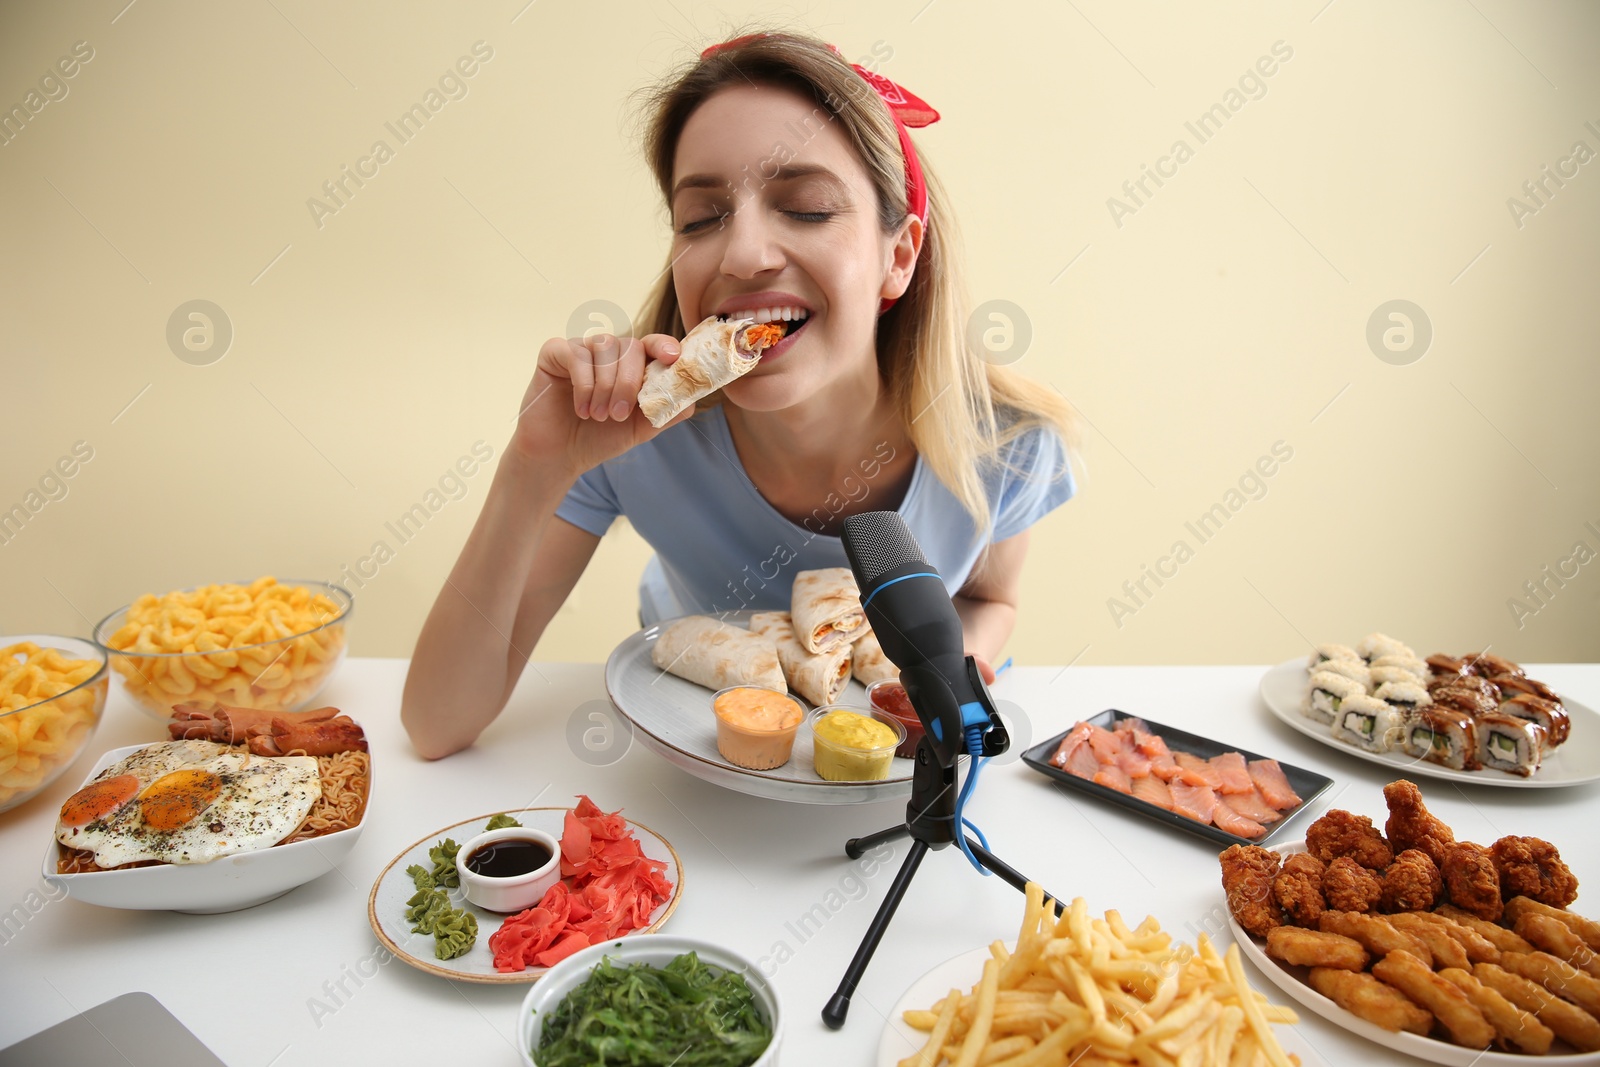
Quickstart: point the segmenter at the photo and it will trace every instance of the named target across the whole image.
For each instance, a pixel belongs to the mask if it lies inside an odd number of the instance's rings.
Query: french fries
[[[900,1067],[1035,1067],[1065,1063],[1081,1067],[1105,1063],[1134,1063],[1149,1067],[1189,1067],[1264,1063],[1279,1067],[1299,1062],[1284,1052],[1269,1024],[1297,1022],[1294,1011],[1270,1004],[1248,985],[1236,945],[1220,956],[1203,933],[1196,948],[1172,940],[1151,917],[1130,930],[1116,910],[1091,920],[1085,900],[1078,898],[1057,918],[1038,884],[1027,885],[1025,912],[1014,951],[995,941],[978,984],[968,993],[953,989],[926,1011],[908,1011],[903,1018],[909,1026],[928,1035],[923,1048],[900,1062]]]

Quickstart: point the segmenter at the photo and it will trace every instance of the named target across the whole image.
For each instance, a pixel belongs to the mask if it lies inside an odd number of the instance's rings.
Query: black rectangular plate
[[[1280,833],[1287,824],[1310,806],[1312,801],[1332,784],[1332,779],[1278,760],[1279,765],[1291,787],[1301,799],[1301,804],[1288,812],[1259,839],[1249,839],[1228,833],[1212,825],[1207,825],[1049,765],[1049,760],[1071,728],[1025,751],[1022,758],[1029,766],[1065,786],[1120,806],[1173,827],[1222,844],[1264,845]],[[1110,730],[1119,722],[1131,718],[1141,719],[1152,734],[1163,739],[1172,752],[1184,751],[1205,759],[1231,751],[1239,752],[1247,761],[1268,758],[1256,753],[1111,708],[1084,721]]]

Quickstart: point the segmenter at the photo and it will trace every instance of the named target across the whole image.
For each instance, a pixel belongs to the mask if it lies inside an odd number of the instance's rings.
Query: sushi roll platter
[[[1402,641],[1374,632],[1354,645],[1318,644],[1307,659],[1279,664],[1262,681],[1262,695],[1277,717],[1309,736],[1350,749],[1362,758],[1411,767],[1418,773],[1494,784],[1563,785],[1600,778],[1600,715],[1562,698],[1545,683],[1529,677],[1519,664],[1488,652],[1457,657],[1445,654],[1420,655]]]

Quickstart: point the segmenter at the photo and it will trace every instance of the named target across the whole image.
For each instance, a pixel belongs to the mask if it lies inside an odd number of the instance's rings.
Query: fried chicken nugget
[[[1397,851],[1418,849],[1426,853],[1442,871],[1447,848],[1455,843],[1454,835],[1450,828],[1427,811],[1418,787],[1408,780],[1400,779],[1385,786],[1383,791],[1389,814],[1384,828],[1390,847]]]
[[[1401,852],[1381,875],[1381,896],[1378,909],[1386,913],[1427,911],[1433,907],[1442,891],[1443,883],[1439,868],[1426,853],[1418,849],[1408,849]]]
[[[1367,912],[1376,907],[1381,899],[1381,883],[1376,874],[1358,864],[1349,857],[1339,856],[1329,864],[1323,876],[1321,889],[1328,908],[1340,911],[1357,912]]]
[[[1481,919],[1474,915],[1455,906],[1447,904],[1436,909],[1435,914],[1444,916],[1471,930],[1490,942],[1501,952],[1527,952],[1536,951],[1535,947],[1513,931]]]
[[[1600,982],[1546,952],[1504,953],[1500,966],[1507,971],[1535,982],[1551,993],[1579,1006],[1592,1016],[1600,1016]]]
[[[1433,956],[1425,943],[1411,934],[1398,929],[1384,917],[1366,914],[1331,910],[1324,913],[1319,921],[1319,929],[1324,932],[1340,934],[1358,941],[1377,959],[1398,952],[1408,952],[1432,970]]]
[[[1257,846],[1243,846],[1235,844],[1219,854],[1223,887],[1230,912],[1241,927],[1254,936],[1265,937],[1270,930],[1283,924],[1282,914],[1271,890],[1282,859],[1276,853]]]
[[[1600,951],[1600,924],[1581,915],[1562,909],[1552,907],[1527,897],[1518,896],[1506,901],[1505,915],[1513,923],[1523,912],[1532,912],[1548,916],[1565,924],[1593,950]]]
[[[1496,1030],[1461,989],[1436,974],[1420,960],[1408,952],[1392,952],[1372,966],[1372,974],[1430,1011],[1455,1043],[1464,1047],[1481,1049],[1489,1047],[1496,1038]]]
[[[1391,1032],[1407,1031],[1424,1036],[1432,1029],[1433,1014],[1416,1004],[1399,991],[1368,974],[1325,967],[1314,967],[1309,973],[1309,983],[1316,991],[1357,1016]]]
[[[1463,946],[1439,926],[1415,912],[1403,912],[1384,916],[1397,929],[1413,935],[1426,944],[1434,959],[1435,968],[1453,967],[1464,970],[1472,965]]]
[[[1535,837],[1505,836],[1494,842],[1491,851],[1505,896],[1525,896],[1555,908],[1565,908],[1575,900],[1578,892],[1578,879],[1561,859],[1559,852],[1553,844]]]
[[[1364,868],[1381,871],[1393,861],[1393,851],[1369,818],[1338,809],[1331,809],[1306,829],[1306,849],[1324,864],[1331,864],[1337,857],[1348,857]]]
[[[1590,950],[1568,926],[1555,918],[1523,909],[1514,919],[1514,930],[1537,948],[1582,970],[1593,977],[1600,978],[1600,955]]]
[[[1266,942],[1266,951],[1269,956],[1292,965],[1363,972],[1371,958],[1361,943],[1347,936],[1288,926],[1280,926],[1269,931]]]
[[[1458,921],[1438,912],[1418,912],[1413,914],[1425,921],[1432,923],[1459,943],[1471,963],[1484,962],[1499,963],[1501,952],[1497,946],[1477,931]],[[1474,922],[1483,922],[1474,918]]]
[[[1500,1047],[1508,1049],[1514,1046],[1529,1054],[1542,1055],[1547,1053],[1555,1034],[1532,1014],[1513,1004],[1497,991],[1486,986],[1464,969],[1451,967],[1438,971],[1439,975],[1459,988],[1497,1031]]]
[[[1564,1041],[1580,1052],[1600,1050],[1600,1021],[1580,1008],[1553,995],[1537,984],[1493,964],[1480,963],[1473,966],[1473,976],[1518,1006],[1535,1014],[1540,1021]]]
[[[1288,922],[1294,926],[1315,928],[1318,919],[1327,906],[1321,887],[1326,865],[1310,853],[1297,853],[1286,858],[1274,880],[1272,888],[1274,898],[1286,914]]]
[[[1452,903],[1486,921],[1497,922],[1504,913],[1498,873],[1490,851],[1482,846],[1469,842],[1459,842],[1449,849],[1440,867],[1446,889]]]

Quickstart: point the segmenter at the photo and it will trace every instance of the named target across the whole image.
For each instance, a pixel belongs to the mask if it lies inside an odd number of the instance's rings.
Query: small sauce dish
[[[537,904],[560,877],[560,842],[549,833],[524,827],[508,827],[479,834],[466,842],[458,852],[456,862],[461,888],[470,902],[487,910],[502,913],[520,912]]]

